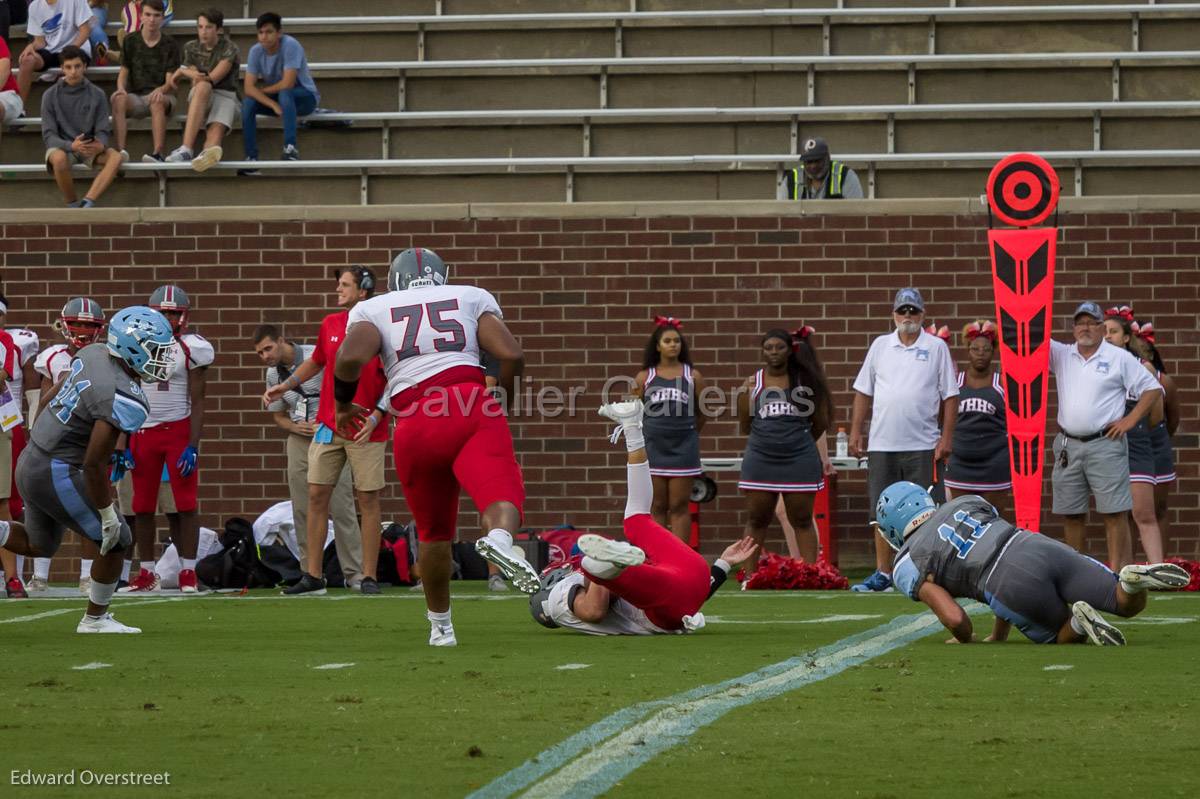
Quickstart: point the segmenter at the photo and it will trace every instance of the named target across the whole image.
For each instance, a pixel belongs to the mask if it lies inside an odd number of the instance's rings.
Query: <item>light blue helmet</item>
[[[917,484],[907,481],[900,481],[887,486],[880,495],[876,507],[876,522],[880,533],[893,548],[899,550],[903,545],[905,538],[932,516],[936,508],[936,503],[926,490]]]
[[[112,355],[122,360],[140,377],[153,382],[162,382],[167,380],[174,365],[173,354],[174,337],[171,325],[160,312],[145,306],[133,306],[121,310],[111,320],[108,327],[107,348]]]

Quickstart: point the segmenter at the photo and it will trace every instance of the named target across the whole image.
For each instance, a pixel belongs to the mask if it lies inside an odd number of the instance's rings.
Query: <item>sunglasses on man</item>
[[[917,316],[923,312],[919,309],[910,305],[906,305],[896,309],[895,313],[904,316]]]

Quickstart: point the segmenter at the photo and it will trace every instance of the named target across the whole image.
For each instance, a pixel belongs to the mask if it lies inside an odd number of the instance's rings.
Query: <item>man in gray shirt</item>
[[[1118,575],[1104,565],[1047,536],[1020,529],[1000,517],[992,505],[977,495],[964,495],[938,508],[923,487],[904,481],[891,484],[881,493],[876,512],[880,533],[896,551],[892,575],[897,589],[915,601],[925,602],[960,644],[974,641],[970,617],[954,600],[965,597],[988,604],[997,616],[990,641],[1004,641],[1012,624],[1034,643],[1079,643],[1087,641],[1100,645],[1124,645],[1125,637],[1096,611],[1131,618],[1146,608],[1146,589],[1178,589],[1187,585],[1191,577],[1182,567],[1166,563],[1125,566]]]
[[[267,406],[276,424],[287,433],[287,478],[297,542],[301,553],[301,571],[306,569],[305,562],[307,558],[308,452],[315,429],[322,375],[320,371]],[[331,496],[330,507],[338,556],[348,588],[356,588],[362,579],[362,547],[360,527],[355,512],[350,470],[347,465],[343,470]],[[314,346],[289,342],[275,325],[263,324],[253,333],[253,345],[256,353],[266,366],[266,385],[268,389],[285,381],[312,353]]]
[[[41,131],[46,148],[45,161],[48,170],[54,177],[68,207],[92,207],[99,198],[113,183],[122,164],[121,154],[110,146],[111,128],[109,103],[104,91],[86,79],[87,64],[82,49],[68,45],[60,53],[63,78],[44,93],[41,106]],[[83,164],[94,170],[101,170],[82,200],[77,199],[72,173],[74,164]]]

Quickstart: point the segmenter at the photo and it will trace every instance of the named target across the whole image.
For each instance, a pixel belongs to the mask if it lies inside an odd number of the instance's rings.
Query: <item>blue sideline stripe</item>
[[[98,543],[102,540],[102,532],[99,517],[88,501],[78,493],[72,479],[70,465],[60,460],[55,459],[51,461],[53,483],[56,495],[61,504],[78,526],[77,530]]]
[[[940,628],[932,613],[898,616],[890,622],[851,636],[818,650],[767,666],[753,672],[718,683],[702,686],[661,699],[639,703],[616,712],[544,751],[469,795],[467,799],[497,799],[510,796],[530,786],[546,775],[559,769],[579,755],[638,722],[655,710],[692,701],[736,687],[750,687],[758,682],[821,657],[828,657],[926,617],[929,624],[871,650],[817,672],[810,672],[769,691],[732,697],[681,720],[685,727],[681,734],[647,742],[641,757],[624,759],[607,767],[598,775],[592,776],[580,796],[593,796],[603,792],[655,755],[682,742],[701,727],[710,724],[732,709],[780,694],[839,673],[847,668],[917,640]],[[971,602],[966,609],[972,614],[987,612],[986,606]]]

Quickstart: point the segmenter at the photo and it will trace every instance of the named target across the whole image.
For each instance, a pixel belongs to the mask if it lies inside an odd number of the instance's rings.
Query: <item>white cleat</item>
[[[535,593],[541,588],[538,572],[527,562],[522,548],[507,543],[498,537],[494,537],[490,534],[477,540],[475,546],[476,550],[484,559],[498,567],[505,578],[526,595]]]
[[[627,401],[608,403],[599,408],[599,415],[623,425],[629,424],[636,425],[641,425],[644,407],[641,399],[632,399]]]
[[[26,591],[29,593],[41,593],[47,591],[48,587],[48,584],[46,580],[35,576],[26,584]]]
[[[1105,620],[1094,608],[1084,601],[1077,601],[1072,606],[1072,613],[1074,618],[1084,630],[1091,643],[1101,646],[1124,646],[1126,642],[1125,638],[1121,631]]]
[[[626,542],[614,540],[600,535],[592,534],[584,534],[579,537],[577,544],[582,552],[593,559],[610,563],[623,567],[640,566],[645,560],[645,554],[643,550]]]
[[[431,623],[431,629],[429,641],[429,646],[442,647],[447,647],[456,646],[457,642],[453,626],[449,624],[445,624]]]
[[[116,620],[111,613],[105,613],[97,619],[91,619],[85,615],[78,625],[75,632],[79,633],[140,634],[142,629],[125,625]]]
[[[1121,582],[1139,586],[1145,589],[1171,590],[1186,587],[1190,581],[1190,574],[1184,569],[1174,564],[1166,563],[1154,564],[1133,564],[1123,567],[1118,574]]]

